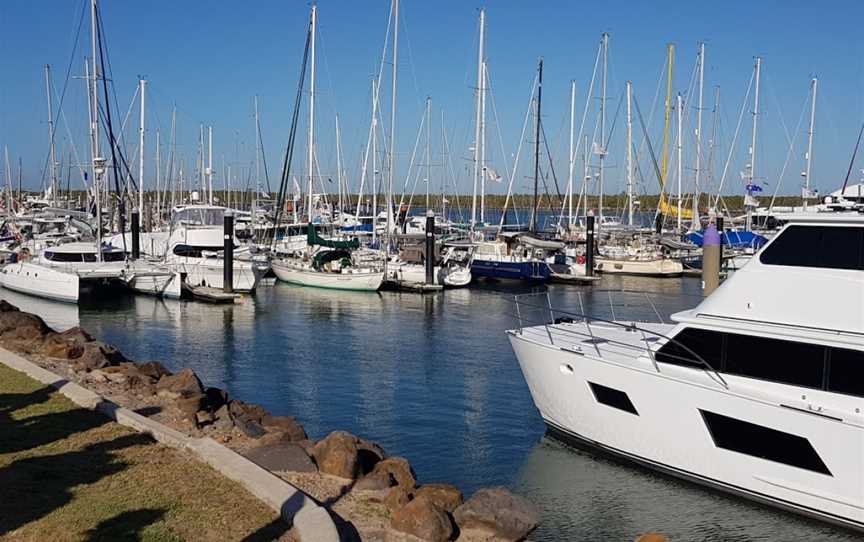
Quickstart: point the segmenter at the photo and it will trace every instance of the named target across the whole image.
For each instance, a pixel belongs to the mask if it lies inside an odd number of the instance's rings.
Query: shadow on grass
[[[89,410],[78,408],[28,417],[16,420],[10,416],[13,412],[46,402],[55,391],[48,386],[30,393],[22,394],[0,394],[0,454],[19,452],[38,447],[105,424],[108,420]]]
[[[142,539],[141,532],[148,526],[161,520],[165,513],[165,509],[142,509],[124,512],[114,517],[99,523],[97,527],[87,532],[87,542],[93,542],[136,542]]]
[[[116,438],[110,441],[96,443],[75,451],[21,458],[0,469],[0,486],[3,497],[0,501],[0,535],[39,519],[70,502],[73,497],[71,489],[83,484],[91,484],[126,468],[127,464],[116,459],[111,452],[132,446],[153,443],[149,437],[138,433]],[[43,388],[28,394],[0,394],[0,454],[24,451],[68,438],[105,424],[107,420],[94,412],[80,408],[66,411],[33,416],[19,420],[12,419],[11,412],[47,401],[53,392],[52,388]]]

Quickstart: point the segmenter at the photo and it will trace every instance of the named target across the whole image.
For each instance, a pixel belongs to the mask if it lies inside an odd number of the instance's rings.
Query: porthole
[[[569,364],[561,364],[559,367],[560,372],[565,375],[570,375],[574,374],[574,370],[572,366]]]

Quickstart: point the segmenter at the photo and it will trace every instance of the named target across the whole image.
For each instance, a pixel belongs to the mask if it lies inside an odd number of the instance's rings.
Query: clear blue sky
[[[673,4],[613,2],[528,2],[511,0],[487,2],[487,55],[505,153],[509,158],[516,150],[538,56],[545,57],[544,123],[560,183],[566,182],[566,137],[570,79],[577,82],[577,106],[580,116],[601,32],[610,32],[609,116],[611,125],[626,80],[631,79],[644,114],[648,114],[665,58],[665,43],[677,45],[675,90],[686,92],[700,40],[707,44],[704,134],[711,128],[712,87],[721,85],[721,138],[715,175],[719,178],[756,54],[764,58],[757,174],[773,190],[787,153],[786,131],[797,138],[781,193],[798,193],[806,139],[806,117],[797,133],[795,127],[806,103],[810,75],[820,76],[812,182],[823,192],[841,185],[864,112],[862,101],[864,38],[860,30],[864,6],[859,0],[811,2],[773,1],[696,2]],[[178,107],[178,152],[194,165],[199,122],[214,126],[216,165],[240,162],[243,183],[254,155],[252,95],[259,94],[265,149],[274,190],[287,135],[309,10],[306,2],[181,2],[154,0],[144,2],[104,1],[102,8],[119,109],[114,115],[124,117],[141,74],[148,80],[147,183],[152,183],[155,129],[167,144],[171,103]],[[461,0],[425,1],[403,0],[401,7],[397,148],[397,185],[402,185],[426,95],[434,99],[433,154],[440,154],[440,117],[442,107],[461,191],[470,192],[470,182],[465,173],[472,135],[478,4]],[[8,145],[16,176],[18,156],[23,160],[25,186],[38,187],[48,150],[43,65],[51,64],[58,94],[62,89],[84,0],[2,0],[0,8],[0,146]],[[322,0],[319,4],[318,155],[323,176],[335,176],[334,113],[341,116],[345,161],[354,189],[370,115],[370,76],[377,70],[390,2]],[[81,79],[71,79],[63,108],[78,152],[87,157],[86,104]],[[622,190],[623,118],[618,119],[610,146],[607,194]],[[739,171],[744,167],[751,117],[747,115],[737,152],[731,161],[727,192],[742,193]],[[489,144],[490,164],[502,173],[497,131],[490,108]],[[524,153],[515,191],[528,192],[531,156]],[[693,125],[685,128],[685,168],[692,168]],[[130,156],[137,141],[137,108],[129,123]],[[63,124],[58,127],[58,149],[71,150]],[[659,148],[659,112],[651,119],[654,148]],[[82,74],[84,50],[75,53],[72,75]],[[640,190],[656,194],[656,182],[651,177]],[[440,191],[440,166],[433,173],[433,188]],[[386,115],[389,109],[389,91],[381,90]],[[87,41],[90,21],[86,18],[81,38]],[[302,146],[295,156],[302,165]]]

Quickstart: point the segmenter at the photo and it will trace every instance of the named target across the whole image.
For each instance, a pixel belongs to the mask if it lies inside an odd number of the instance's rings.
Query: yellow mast
[[[667,178],[670,137],[671,104],[672,96],[674,57],[674,44],[667,44],[668,57],[667,66],[668,66],[667,75],[667,90],[665,103],[664,122],[663,145],[662,151],[661,174],[660,184],[661,190],[661,200],[662,202]]]

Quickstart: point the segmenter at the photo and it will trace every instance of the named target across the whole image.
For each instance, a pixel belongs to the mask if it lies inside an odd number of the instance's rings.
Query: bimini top
[[[808,328],[834,332],[852,333],[864,340],[864,217],[814,214],[789,217],[789,223],[742,268],[725,281],[715,292],[692,310],[676,314],[674,318],[679,321],[712,320],[722,319]]]
[[[172,223],[176,225],[197,226],[222,226],[226,207],[203,205],[187,205],[189,206],[175,207],[173,211]]]

